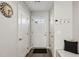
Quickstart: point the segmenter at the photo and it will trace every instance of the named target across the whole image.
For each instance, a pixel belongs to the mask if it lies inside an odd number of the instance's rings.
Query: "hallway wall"
[[[13,14],[11,18],[9,18],[5,17],[0,11],[0,57],[9,57],[13,56],[11,57],[17,56],[17,20],[18,22],[17,15],[17,2],[9,2],[7,1],[8,4],[10,4],[13,10]],[[1,0],[0,2],[1,4]]]
[[[66,2],[62,1],[61,2],[57,1],[57,3],[55,0],[54,5],[54,56],[56,56],[56,54],[55,54],[57,49],[64,49],[64,40],[72,40],[72,1],[64,1]]]

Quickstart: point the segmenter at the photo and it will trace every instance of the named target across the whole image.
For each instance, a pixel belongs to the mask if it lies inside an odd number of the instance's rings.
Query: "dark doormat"
[[[47,49],[35,49],[34,48],[33,53],[47,53]]]

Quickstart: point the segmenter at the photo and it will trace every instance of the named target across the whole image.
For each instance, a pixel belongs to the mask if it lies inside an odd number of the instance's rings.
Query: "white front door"
[[[31,32],[32,36],[31,34],[32,43],[32,47],[39,48],[48,48],[49,46],[49,22],[48,13],[46,12],[34,12],[36,13],[32,13],[32,15],[31,19],[32,17],[31,21],[31,25],[32,29],[31,27]]]

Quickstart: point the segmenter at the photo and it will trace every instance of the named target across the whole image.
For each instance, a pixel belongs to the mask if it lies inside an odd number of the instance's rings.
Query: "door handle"
[[[20,37],[19,40],[22,40]]]

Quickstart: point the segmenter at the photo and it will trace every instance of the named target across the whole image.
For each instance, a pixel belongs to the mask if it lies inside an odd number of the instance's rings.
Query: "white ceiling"
[[[26,2],[25,2],[32,12],[33,11],[46,11],[51,10],[49,9],[53,7],[53,1],[28,1]]]

